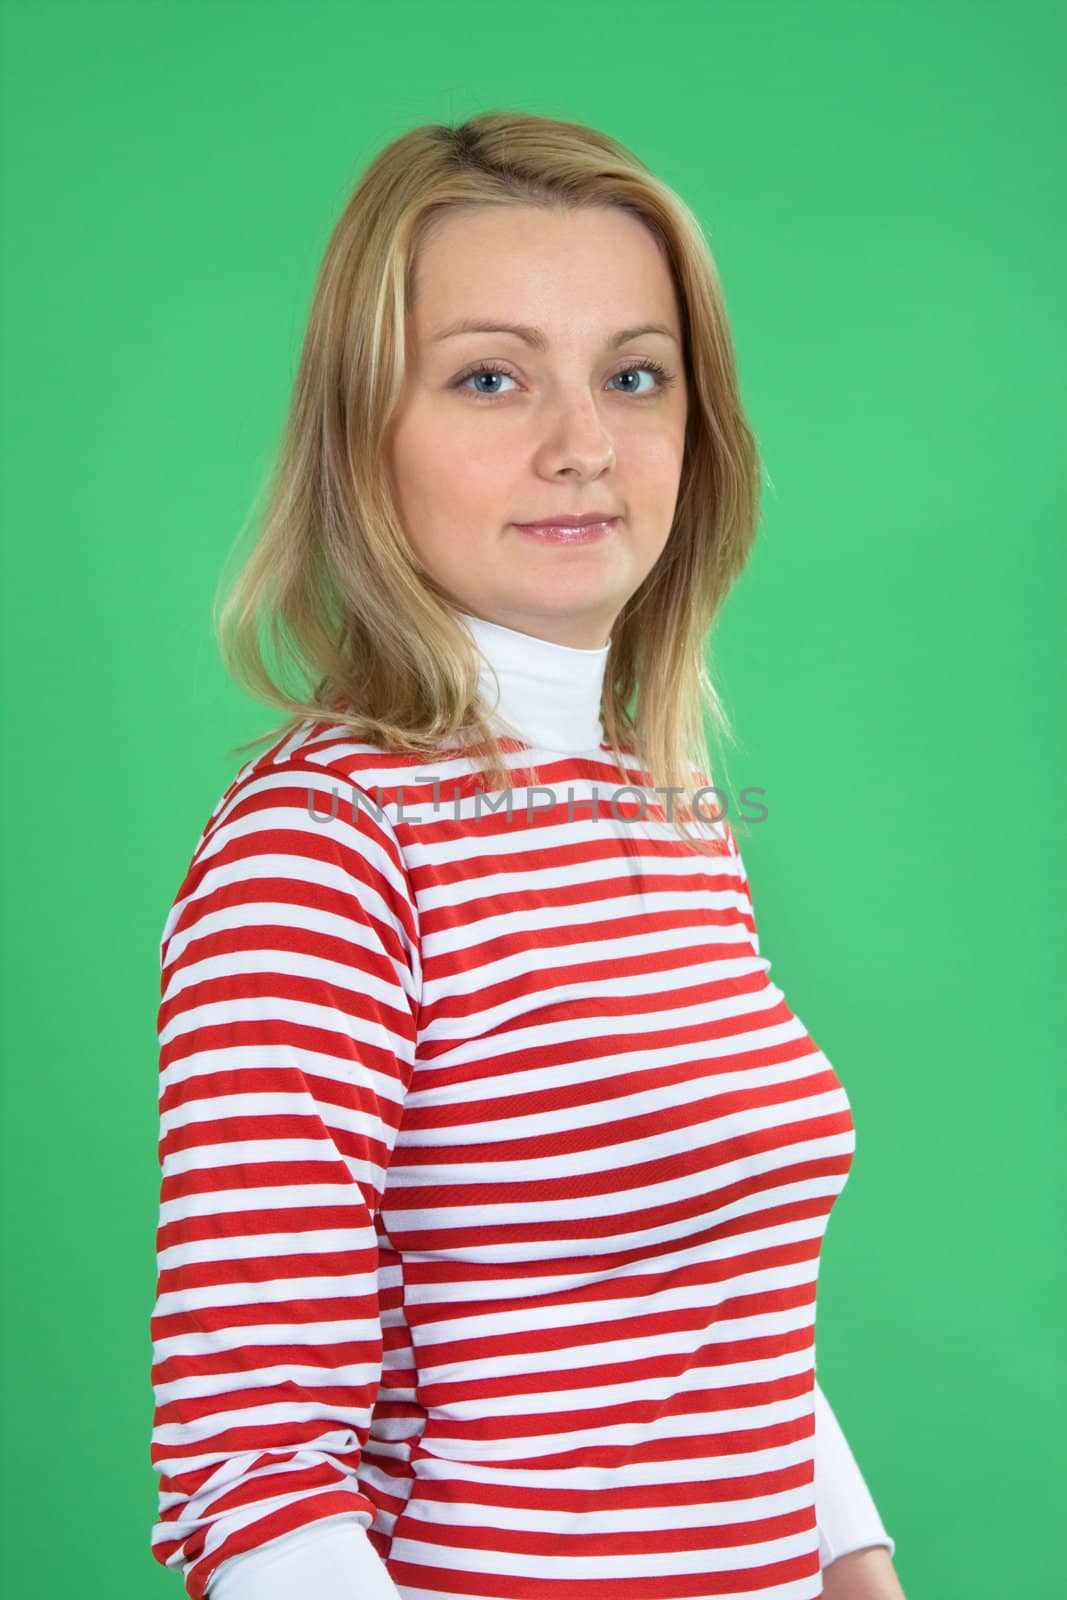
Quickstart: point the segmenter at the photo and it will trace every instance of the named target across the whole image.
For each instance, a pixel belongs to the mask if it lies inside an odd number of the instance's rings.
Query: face
[[[640,221],[615,206],[567,211],[508,205],[467,207],[448,213],[425,240],[416,265],[415,298],[409,315],[404,388],[387,436],[387,465],[399,511],[411,545],[429,573],[460,608],[478,617],[564,645],[596,649],[606,644],[616,616],[653,567],[669,537],[681,476],[687,407],[681,324],[673,283],[658,241]],[[523,532],[516,524],[596,512],[615,518],[608,531],[588,543],[558,543]],[[529,339],[510,331],[448,331],[463,320],[525,326]],[[664,331],[633,332],[653,323]]]

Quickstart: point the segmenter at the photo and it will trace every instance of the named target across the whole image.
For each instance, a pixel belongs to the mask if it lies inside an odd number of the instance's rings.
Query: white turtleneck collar
[[[610,643],[594,650],[565,646],[489,621],[461,610],[457,614],[469,630],[481,655],[480,692],[495,722],[505,724],[504,730],[533,747],[563,753],[578,753],[598,749],[605,736],[599,710]]]

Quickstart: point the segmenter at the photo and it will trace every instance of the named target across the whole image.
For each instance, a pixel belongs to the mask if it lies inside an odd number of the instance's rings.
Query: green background
[[[1064,452],[1065,12],[1061,4],[611,3],[68,3],[23,1],[4,10],[3,214],[4,736],[4,1401],[0,1588],[13,1597],[179,1597],[183,1584],[149,1555],[157,1483],[148,1458],[156,1205],[158,936],[203,824],[241,760],[231,749],[277,720],[231,684],[212,640],[210,607],[219,573],[276,448],[322,248],[354,181],[380,146],[413,125],[507,107],[591,123],[622,140],[683,195],[703,220],[724,281],[748,411],[765,457],[762,532],[708,657],[742,738],[730,759],[733,786],[763,785],[770,814],[743,842],[764,951],[780,984],[846,1083],[857,1126],[857,1158],[823,1246],[818,1322],[819,1373],[897,1546],[896,1567],[911,1600],[1050,1595],[1063,1583],[1064,1379]]]

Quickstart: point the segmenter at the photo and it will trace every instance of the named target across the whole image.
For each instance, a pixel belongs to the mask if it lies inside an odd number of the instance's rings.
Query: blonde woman
[[[712,782],[705,719],[722,735],[730,726],[703,663],[708,631],[748,555],[758,520],[759,456],[743,413],[723,297],[706,240],[686,205],[619,143],[585,126],[490,112],[459,127],[421,126],[388,145],[362,176],[326,249],[262,529],[219,618],[223,653],[241,683],[287,716],[221,796],[203,832],[161,937],[159,1281],[153,1320],[153,1463],[161,1478],[152,1554],[202,1600],[675,1600],[898,1596],[893,1547],[815,1375],[816,1285],[821,1239],[855,1151],[849,1100],[834,1070],[768,975],[738,845],[739,800]]]

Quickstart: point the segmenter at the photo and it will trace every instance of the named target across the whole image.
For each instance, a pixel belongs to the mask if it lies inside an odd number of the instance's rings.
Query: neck
[[[538,748],[564,753],[577,753],[598,749],[605,735],[599,712],[609,645],[593,650],[561,645],[458,610],[458,616],[473,638],[481,659],[480,692],[497,730]]]

